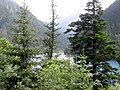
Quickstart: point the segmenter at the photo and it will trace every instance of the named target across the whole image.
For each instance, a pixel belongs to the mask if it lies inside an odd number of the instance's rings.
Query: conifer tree
[[[110,40],[109,35],[104,31],[105,25],[106,27],[106,23],[101,17],[101,16],[103,12],[100,2],[97,0],[90,0],[87,4],[87,8],[84,10],[88,11],[84,14],[81,14],[80,16],[80,20],[76,21],[77,22],[72,22],[69,26],[69,27],[65,33],[69,33],[72,32],[72,36],[70,37],[69,38],[71,44],[72,52],[74,52],[75,55],[80,56],[78,55],[82,54],[82,50],[84,49],[85,56],[87,56],[86,63],[86,64],[91,71],[91,72],[93,75],[93,81],[97,81],[98,83],[98,85],[94,86],[93,90],[97,90],[100,85],[100,87],[102,86],[104,87],[111,83],[113,83],[116,78],[117,77],[114,77],[116,73],[116,69],[112,68],[109,64],[108,61],[114,58],[116,48],[115,43],[115,42]],[[79,58],[74,59],[78,61],[74,61],[76,62],[79,61]]]
[[[44,68],[41,68],[41,69],[38,73],[39,78],[38,81],[39,90],[92,90],[92,88],[95,83],[94,84],[91,78],[90,79],[91,75],[90,72],[85,67],[81,65],[72,64],[67,60],[58,60],[54,59],[56,60],[51,60],[47,62]],[[82,56],[82,59],[84,59],[84,56]],[[77,67],[81,67],[80,69]]]
[[[24,0],[23,7],[22,6],[20,12],[18,12],[19,17],[16,21],[15,19],[15,25],[12,29],[11,27],[12,33],[12,42],[14,46],[14,51],[15,49],[14,54],[15,54],[19,57],[20,57],[21,60],[19,64],[21,64],[21,68],[25,68],[26,67],[25,63],[28,64],[30,60],[31,60],[33,56],[37,54],[36,51],[35,46],[34,48],[35,43],[37,40],[37,38],[35,36],[35,30],[31,29],[30,26],[31,20],[29,16],[29,12],[28,8],[25,3],[25,0]]]
[[[31,19],[29,17],[29,12],[28,8],[25,3],[25,0],[24,0],[23,7],[21,7],[19,13],[18,11],[19,18],[15,20],[15,23],[13,27],[11,28],[12,34],[13,51],[12,51],[11,55],[14,56],[20,57],[18,58],[20,59],[15,61],[14,60],[13,65],[17,65],[18,67],[17,72],[18,76],[16,77],[12,77],[14,78],[10,79],[10,82],[12,82],[12,88],[8,90],[14,90],[15,87],[15,90],[29,90],[29,89],[34,87],[34,84],[33,84],[35,80],[35,73],[33,73],[33,65],[32,67],[34,56],[36,56],[38,54],[35,46],[35,43],[37,39],[35,36],[35,30],[31,29],[30,27]]]
[[[17,76],[16,71],[14,71],[18,68],[15,66],[13,66],[11,62],[15,60],[16,59],[18,59],[16,57],[12,57],[8,54],[12,51],[12,44],[10,44],[10,42],[5,38],[1,38],[0,41],[0,90],[6,90],[8,86],[9,88],[11,84],[8,80],[13,77],[16,76]]]
[[[54,4],[54,0],[51,1],[51,6],[52,14],[51,21],[49,25],[47,25],[45,26],[49,29],[48,30],[45,34],[46,34],[46,37],[43,41],[45,48],[46,46],[45,54],[46,54],[48,59],[51,59],[53,56],[53,54],[57,48],[57,43],[58,43],[57,39],[60,34],[57,32],[60,28],[56,27],[60,24],[55,22],[57,21],[55,20],[59,19],[58,15],[56,15],[56,8],[55,10],[56,5]]]

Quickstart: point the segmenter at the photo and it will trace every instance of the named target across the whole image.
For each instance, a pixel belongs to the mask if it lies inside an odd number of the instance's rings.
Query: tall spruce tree
[[[87,8],[84,10],[88,11],[84,14],[81,14],[80,16],[80,20],[76,21],[77,22],[72,22],[69,26],[69,27],[65,33],[69,33],[73,35],[67,39],[71,40],[70,41],[72,50],[73,51],[75,55],[80,56],[78,55],[82,54],[82,50],[84,49],[85,56],[87,56],[86,63],[86,64],[91,71],[91,72],[93,75],[93,81],[97,81],[98,83],[98,85],[94,86],[94,88],[92,89],[97,90],[99,87],[104,86],[102,87],[106,86],[111,83],[115,83],[114,82],[116,79],[115,75],[116,73],[116,69],[111,67],[108,61],[114,58],[115,54],[116,46],[115,47],[115,42],[109,39],[109,35],[104,31],[105,25],[106,27],[106,23],[101,17],[101,16],[103,12],[100,2],[97,0],[90,0],[87,4]],[[77,56],[75,59],[75,62],[79,61],[79,59]]]
[[[49,29],[48,30],[45,34],[46,34],[46,37],[43,41],[44,45],[46,48],[45,53],[48,59],[51,59],[53,56],[53,54],[57,48],[57,43],[58,43],[57,39],[60,34],[57,32],[60,28],[58,27],[56,27],[60,24],[55,22],[57,21],[55,20],[59,19],[58,15],[56,15],[56,8],[55,10],[56,5],[54,4],[54,0],[51,1],[51,6],[52,14],[51,21],[49,25],[47,25],[45,26]]]
[[[18,66],[18,70],[17,71],[18,77],[13,77],[11,81],[9,82],[13,82],[12,84],[12,88],[8,90],[14,90],[13,88],[14,86],[15,90],[32,90],[29,88],[33,88],[34,86],[35,76],[34,78],[35,73],[33,73],[33,68],[32,64],[33,60],[31,60],[35,58],[32,58],[38,54],[39,53],[37,53],[35,45],[34,45],[37,39],[35,36],[35,30],[31,29],[30,27],[31,19],[29,17],[29,12],[28,8],[25,3],[25,0],[24,0],[23,7],[22,6],[19,12],[18,11],[19,18],[15,20],[15,24],[14,25],[11,29],[12,33],[13,52],[11,54],[12,56],[16,56],[20,59],[13,62],[14,64],[12,65],[16,65]]]
[[[21,60],[19,64],[21,64],[21,68],[25,68],[26,67],[25,63],[28,64],[26,63],[30,63],[29,62],[33,56],[37,54],[36,50],[34,46],[36,41],[37,41],[37,38],[35,36],[35,30],[30,28],[30,26],[31,20],[29,16],[29,12],[28,8],[25,3],[25,0],[24,0],[23,7],[22,6],[20,12],[18,12],[19,17],[16,21],[15,19],[15,27],[14,25],[12,29],[11,27],[12,33],[12,42],[14,46],[15,52],[15,54],[19,57],[20,57]]]

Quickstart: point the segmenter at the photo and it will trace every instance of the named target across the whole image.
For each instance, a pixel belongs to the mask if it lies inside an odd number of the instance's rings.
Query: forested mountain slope
[[[116,0],[113,4],[111,4],[109,8],[106,9],[103,15],[103,19],[104,17],[106,19],[108,23],[107,28],[107,30],[113,39],[117,38],[116,37],[116,34],[117,36],[120,32],[120,0]]]
[[[0,38],[3,37],[7,37],[9,40],[10,36],[9,35],[11,31],[10,30],[10,25],[11,27],[14,23],[13,24],[13,19],[17,18],[18,16],[17,12],[20,10],[20,6],[17,4],[12,0],[0,0]],[[29,15],[30,19],[31,17],[32,22],[30,26],[31,28],[35,29],[37,33],[36,33],[38,38],[44,38],[45,36],[44,31],[45,33],[47,29],[44,25],[44,22],[43,22],[39,20],[30,12]],[[61,32],[60,33],[62,34],[58,39],[59,42],[62,42],[59,44],[59,48],[63,48],[62,49],[66,48],[66,43],[69,43],[65,41],[67,37]]]
[[[10,0],[0,0],[0,37],[2,37],[6,35],[6,32],[8,35],[10,31],[9,30],[9,25],[10,27],[13,23],[13,19],[17,18],[18,17],[17,14],[18,16],[17,12],[18,12],[20,8],[19,5],[17,5],[14,1]],[[32,22],[31,27],[36,29],[42,31],[46,29],[43,24],[44,23],[40,21],[34,16],[30,13],[31,14],[29,14],[32,20]]]

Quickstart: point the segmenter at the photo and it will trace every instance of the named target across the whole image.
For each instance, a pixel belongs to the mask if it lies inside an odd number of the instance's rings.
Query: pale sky
[[[86,2],[90,1],[88,0],[55,0],[55,4],[57,5],[56,9],[57,13],[61,19],[63,19],[71,15],[77,14],[79,13],[83,13],[84,11],[85,6],[86,8]],[[26,0],[26,2],[29,7],[29,9],[38,19],[42,21],[49,22],[51,14],[51,9],[50,4],[51,6],[51,0]],[[110,4],[111,4],[115,1],[117,0],[98,0],[101,2],[103,9],[104,9],[110,6]],[[22,5],[23,1],[24,0],[12,0],[14,1],[20,5]]]

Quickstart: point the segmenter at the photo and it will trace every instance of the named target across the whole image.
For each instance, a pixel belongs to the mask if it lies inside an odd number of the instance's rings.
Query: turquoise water
[[[110,65],[114,68],[117,68],[119,73],[120,71],[120,65],[116,60],[113,60],[109,61]]]

